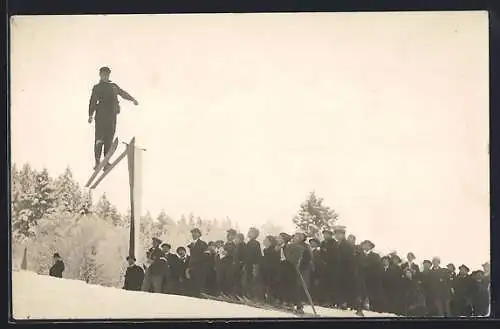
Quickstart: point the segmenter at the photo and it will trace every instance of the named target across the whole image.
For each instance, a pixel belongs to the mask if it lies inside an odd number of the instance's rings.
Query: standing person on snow
[[[53,277],[62,278],[62,274],[65,269],[65,266],[63,261],[62,260],[60,255],[56,252],[53,256],[53,260],[54,262],[49,271],[49,275]]]
[[[134,105],[138,105],[137,100],[118,86],[117,84],[109,80],[111,71],[109,67],[101,67],[99,71],[100,79],[98,84],[94,85],[90,99],[89,106],[89,113],[88,122],[91,123],[95,119],[95,140],[94,149],[95,165],[94,170],[100,164],[102,150],[104,146],[104,156],[107,155],[112,145],[116,129],[117,116],[120,112],[120,107],[118,95],[127,100],[132,101]],[[105,171],[109,165],[106,163]]]
[[[131,256],[127,256],[126,261],[127,259],[128,265],[125,275],[124,285],[123,289],[128,290],[136,291],[140,291],[143,283],[144,277],[144,270],[140,266],[136,265],[136,261],[135,257]]]

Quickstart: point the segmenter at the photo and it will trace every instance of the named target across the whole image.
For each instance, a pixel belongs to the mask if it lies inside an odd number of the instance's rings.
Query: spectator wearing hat
[[[451,316],[450,301],[451,303],[451,286],[450,288],[448,269],[440,267],[440,262],[441,262],[439,257],[434,257],[432,260],[432,266],[430,274],[430,282],[431,288],[433,292],[433,296],[434,316],[442,317],[447,316]]]
[[[337,241],[333,238],[334,232],[329,229],[322,230],[323,238],[324,238],[320,246],[320,254],[322,259],[322,263],[324,266],[324,270],[321,274],[320,281],[320,285],[323,287],[324,295],[322,298],[325,302],[325,306],[333,307],[337,299],[336,294],[336,288],[334,278],[336,273],[335,272],[336,260],[338,245]]]
[[[261,276],[263,288],[265,299],[267,303],[272,304],[276,302],[280,295],[279,294],[279,276],[276,274],[279,273],[280,267],[280,249],[277,248],[278,244],[278,240],[274,236],[268,235],[263,241],[263,246],[264,246],[262,259],[261,262]]]
[[[221,251],[219,248],[219,260],[216,272],[218,290],[225,295],[229,295],[233,294],[235,285],[235,280],[234,276],[236,268],[236,247],[235,240],[237,233],[237,231],[233,229],[226,230],[226,241],[223,245]]]
[[[326,301],[324,297],[323,290],[321,286],[321,277],[325,270],[323,260],[321,257],[321,252],[320,248],[321,242],[316,238],[312,238],[308,241],[311,248],[313,260],[312,262],[313,264],[311,274],[311,294],[313,301],[317,304],[322,304]]]
[[[201,231],[197,228],[193,228],[191,232],[193,240],[188,246],[190,253],[190,262],[188,271],[191,283],[192,293],[197,296],[206,291],[207,259],[207,255],[208,247],[207,243],[201,240]]]
[[[190,295],[190,288],[189,281],[187,276],[187,272],[189,267],[190,260],[190,256],[188,255],[185,247],[181,246],[176,249],[176,253],[179,259],[179,288],[182,293],[183,291],[183,294]]]
[[[126,256],[126,258],[128,265],[125,275],[124,284],[123,289],[128,290],[136,291],[140,291],[143,283],[144,277],[144,270],[139,266],[135,264],[136,260],[134,256]]]
[[[459,271],[453,285],[454,290],[454,294],[452,298],[452,307],[451,311],[453,316],[471,316],[473,313],[471,296],[473,291],[473,281],[469,274],[470,270],[466,265],[459,265]]]
[[[311,279],[313,268],[313,253],[311,247],[306,242],[307,237],[307,233],[301,230],[300,230],[294,234],[294,244],[299,245],[302,249],[302,253],[298,263],[299,263],[298,268],[303,279],[298,278],[296,286],[298,290],[298,301],[297,308],[299,312],[303,312],[303,303],[308,302],[308,298],[302,283],[301,281],[303,280],[309,293],[311,289]]]
[[[245,241],[245,236],[241,233],[237,233],[234,240],[235,245],[234,262],[234,270],[233,275],[234,279],[233,294],[236,296],[245,296],[245,276],[244,272],[246,252],[247,247]]]
[[[53,277],[62,278],[62,275],[65,269],[65,266],[60,255],[56,252],[53,256],[53,264],[49,270],[49,275]]]
[[[488,315],[490,299],[489,292],[487,287],[484,283],[484,278],[485,274],[483,270],[476,270],[471,273],[472,280],[473,282],[471,294],[471,298],[473,307],[473,316],[486,316]]]
[[[337,251],[335,259],[334,274],[334,284],[337,288],[336,291],[336,300],[335,304],[342,309],[347,309],[347,307],[354,307],[357,298],[356,289],[356,277],[355,279],[356,269],[355,246],[348,242],[346,238],[346,227],[339,225],[334,227],[334,236],[337,243]]]
[[[363,254],[360,263],[360,269],[361,279],[364,284],[364,290],[360,290],[360,302],[364,302],[366,296],[367,297],[370,311],[383,312],[385,305],[385,295],[382,289],[382,275],[383,271],[381,258],[379,254],[374,252],[375,244],[369,240],[363,240],[360,245],[363,251]]]
[[[175,294],[179,293],[180,289],[180,284],[182,272],[181,266],[181,262],[179,258],[176,254],[170,252],[171,250],[171,245],[168,243],[162,243],[161,247],[163,254],[163,256],[168,266],[166,267],[167,271],[166,279],[167,281],[165,285],[166,292],[170,294]]]
[[[257,240],[261,232],[255,227],[251,227],[248,232],[248,241],[246,245],[245,265],[244,272],[246,277],[245,279],[245,283],[247,295],[250,298],[261,300],[263,299],[263,294],[260,275],[260,266],[262,255],[261,245]]]

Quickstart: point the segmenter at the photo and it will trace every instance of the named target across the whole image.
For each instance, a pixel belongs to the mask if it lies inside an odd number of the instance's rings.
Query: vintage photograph
[[[490,314],[489,78],[488,13],[480,11],[441,12],[251,13],[133,15],[13,16],[10,21],[11,227],[12,318],[16,320],[281,318],[484,317]]]

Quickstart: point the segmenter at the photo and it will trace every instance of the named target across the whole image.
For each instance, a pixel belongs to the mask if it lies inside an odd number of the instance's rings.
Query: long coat
[[[125,275],[124,285],[123,289],[128,290],[136,291],[140,291],[143,283],[144,277],[144,270],[139,266],[135,264],[131,266],[128,266]]]

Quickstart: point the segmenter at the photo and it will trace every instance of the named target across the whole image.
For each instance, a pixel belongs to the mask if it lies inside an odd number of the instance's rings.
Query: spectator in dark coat
[[[344,226],[336,226],[334,229],[334,235],[337,242],[337,253],[335,261],[336,261],[334,280],[336,287],[336,305],[342,309],[346,309],[350,305],[354,305],[356,301],[356,281],[355,277],[356,265],[355,250],[353,245],[346,240],[345,235],[346,231]]]
[[[245,284],[247,288],[246,293],[248,297],[260,300],[263,298],[263,294],[261,282],[260,271],[260,267],[262,252],[260,244],[257,240],[259,236],[260,232],[257,228],[251,227],[248,232],[248,241],[246,245],[244,261]]]
[[[53,264],[51,267],[49,271],[49,275],[53,277],[62,278],[62,275],[65,269],[65,266],[60,255],[56,252],[53,256]]]
[[[236,258],[236,245],[234,241],[236,237],[237,233],[235,229],[229,229],[226,233],[226,241],[222,249],[219,254],[220,263],[219,264],[217,274],[217,280],[219,289],[223,294],[228,295],[232,295],[234,291],[235,283],[234,273],[236,268],[235,264]]]
[[[321,277],[325,270],[323,260],[321,256],[320,246],[321,242],[315,238],[311,238],[313,239],[309,239],[309,244],[311,248],[313,257],[313,266],[311,276],[311,293],[313,300],[316,304],[323,304],[326,302],[325,295],[323,291],[324,289],[321,285]]]
[[[128,265],[125,275],[124,285],[123,289],[128,290],[136,291],[140,291],[143,283],[144,277],[144,271],[142,267],[135,264],[136,260],[134,256],[127,256],[126,261],[127,259]]]
[[[364,299],[365,295],[368,299],[369,307],[370,311],[381,312],[385,311],[385,295],[382,288],[382,278],[383,270],[382,261],[379,255],[373,251],[375,245],[372,241],[366,240],[361,243],[361,247],[363,251],[363,254],[361,258],[360,269],[360,274],[364,283],[364,290],[360,291],[362,292],[360,297]]]
[[[217,290],[216,265],[217,257],[217,252],[216,243],[213,241],[208,242],[207,265],[207,270],[206,285],[207,293],[213,296],[217,295],[218,291]]]
[[[471,294],[471,298],[473,307],[473,316],[484,316],[488,315],[489,307],[489,301],[490,297],[489,295],[488,286],[485,284],[484,271],[478,270],[471,273],[471,275],[473,282]]]
[[[407,266],[404,271],[404,276],[402,280],[402,284],[403,300],[404,310],[401,315],[413,317],[421,317],[425,316],[426,311],[425,306],[425,297],[422,288],[420,284],[414,277],[414,270],[411,269],[411,267]]]
[[[171,248],[171,245],[167,243],[163,243],[161,246],[162,252],[167,264],[167,270],[168,272],[166,278],[167,282],[166,283],[166,288],[167,292],[172,294],[176,294],[180,292],[181,271],[180,260],[177,255],[170,252]]]
[[[472,279],[469,275],[470,269],[465,265],[461,265],[459,268],[459,272],[455,279],[453,283],[454,294],[452,298],[452,316],[470,316],[473,314],[472,303],[471,297],[474,283]]]
[[[444,316],[451,316],[450,302],[451,300],[451,290],[449,280],[449,275],[448,270],[440,267],[440,260],[437,256],[432,259],[432,266],[430,276],[430,284],[433,291],[433,301],[435,308],[435,316],[443,317]]]
[[[266,302],[270,304],[274,304],[277,300],[279,296],[279,284],[280,284],[278,275],[280,267],[280,252],[277,248],[278,242],[276,238],[272,236],[267,236],[263,242],[264,248],[263,252],[263,256],[261,260],[261,274],[264,293]]]
[[[401,268],[397,264],[398,259],[393,255],[392,257],[388,256],[384,256],[382,259],[384,270],[382,280],[382,284],[384,293],[386,297],[385,310],[387,312],[395,314],[402,314],[401,309],[404,304],[402,298],[402,292],[401,287],[403,274]]]
[[[189,281],[187,275],[187,271],[189,267],[189,263],[190,257],[187,253],[186,249],[185,248],[181,246],[176,249],[176,252],[178,256],[179,262],[178,274],[179,276],[179,288],[181,293],[183,294],[190,295],[190,288]]]
[[[293,288],[296,282],[296,271],[294,266],[299,264],[294,264],[293,261],[298,261],[300,256],[297,256],[296,248],[289,249],[290,242],[292,237],[286,233],[283,232],[278,235],[278,241],[277,250],[280,255],[280,260],[278,273],[279,279],[279,303],[285,306],[292,306],[296,301],[295,291]]]
[[[188,246],[190,253],[190,262],[188,270],[193,296],[200,296],[201,293],[206,293],[207,258],[208,248],[207,243],[200,239],[201,237],[201,231],[197,228],[193,228],[191,232],[193,240]]]
[[[237,233],[234,241],[236,246],[235,250],[234,267],[234,274],[233,272],[234,280],[234,286],[233,291],[235,296],[241,296],[245,295],[245,291],[246,287],[244,282],[245,276],[244,272],[245,266],[246,249],[247,247],[245,241],[245,237],[242,233]]]
[[[435,309],[434,300],[434,293],[433,288],[431,283],[432,279],[431,276],[431,272],[432,262],[429,260],[424,260],[422,264],[423,265],[423,269],[418,277],[418,281],[419,281],[423,289],[426,303],[426,316],[432,316],[436,313]]]
[[[312,251],[310,247],[306,242],[306,237],[307,237],[305,232],[300,231],[296,232],[293,238],[293,243],[298,245],[302,247],[302,254],[300,257],[298,264],[298,269],[300,272],[300,277],[297,272],[297,281],[296,286],[298,290],[297,295],[298,302],[296,306],[298,312],[303,313],[303,302],[309,303],[308,297],[304,288],[304,283],[309,293],[311,286],[311,275],[313,267],[313,256]]]

